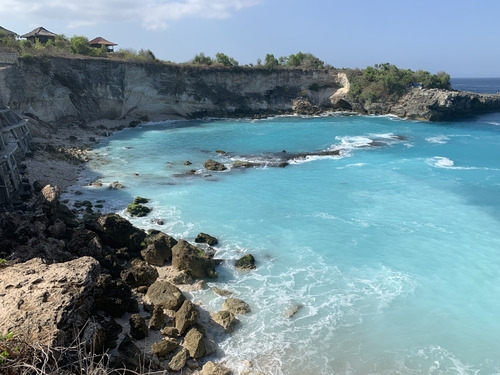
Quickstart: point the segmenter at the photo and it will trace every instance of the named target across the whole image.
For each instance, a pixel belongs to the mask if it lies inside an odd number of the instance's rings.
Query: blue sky
[[[421,0],[417,1],[395,0],[138,0],[2,0],[0,7],[0,25],[19,34],[24,34],[41,25],[53,32],[67,36],[82,35],[90,39],[101,36],[118,44],[117,48],[150,49],[159,59],[176,62],[186,62],[201,52],[213,57],[218,51],[236,59],[241,65],[255,63],[269,52],[280,58],[300,51],[311,53],[334,67],[363,68],[370,65],[387,62],[412,70],[424,69],[434,73],[445,71],[453,77],[500,77],[500,0]]]

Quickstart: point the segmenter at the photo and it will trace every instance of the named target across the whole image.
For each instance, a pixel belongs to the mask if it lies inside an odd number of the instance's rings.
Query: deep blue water
[[[102,176],[105,187],[82,187],[83,194],[75,199],[105,200],[106,209],[119,212],[138,195],[152,199],[150,217],[130,220],[145,229],[154,228],[190,241],[201,231],[218,237],[217,257],[226,260],[218,269],[220,277],[213,285],[233,291],[252,306],[252,314],[240,316],[241,324],[234,334],[220,338],[218,357],[240,372],[245,369],[245,360],[251,361],[255,370],[270,374],[492,374],[500,371],[500,113],[455,122],[427,123],[399,119],[389,116],[329,116],[312,118],[286,117],[255,121],[241,120],[182,121],[151,124],[117,133],[96,149],[92,170]],[[229,165],[233,160],[268,161],[268,166],[243,170],[230,168],[223,172],[208,172],[201,166],[209,157]],[[285,168],[271,167],[272,161],[286,154],[338,149],[340,156],[314,156],[294,161]],[[224,299],[207,290],[193,293],[191,297],[213,311],[220,310]],[[257,258],[257,270],[247,273],[237,272],[232,261],[250,252]],[[105,185],[118,180],[127,187],[122,190],[108,190]],[[303,306],[292,319],[287,316],[289,310],[299,304]],[[163,219],[164,225],[155,224],[154,219]],[[225,156],[214,151],[225,150]]]
[[[492,94],[496,94],[500,92],[500,78],[452,78],[451,81],[453,89],[463,91],[467,91],[479,93]]]

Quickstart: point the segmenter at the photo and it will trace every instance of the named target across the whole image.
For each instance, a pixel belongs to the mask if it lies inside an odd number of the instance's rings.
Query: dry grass
[[[92,350],[88,350],[85,342],[78,341],[74,345],[67,347],[51,347],[37,343],[29,343],[14,335],[9,334],[4,336],[0,336],[0,374],[5,375],[134,375],[145,374],[152,375],[156,373],[145,369],[138,372],[123,368],[117,369],[109,367],[109,357],[107,353],[103,354],[94,354]],[[155,374],[162,374],[167,373],[166,371],[162,371]]]

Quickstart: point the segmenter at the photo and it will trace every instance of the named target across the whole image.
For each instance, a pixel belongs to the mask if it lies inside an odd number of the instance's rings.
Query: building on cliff
[[[56,36],[57,38],[57,34],[53,33],[42,27],[38,27],[30,32],[20,36],[22,37],[20,38],[25,38],[29,40],[30,42],[35,43],[37,39],[39,42],[43,44],[47,43],[48,40],[52,40],[54,43]]]
[[[25,184],[22,179],[20,168],[21,162],[28,150],[32,138],[27,124],[27,120],[23,119],[9,108],[0,103],[0,206],[11,203],[22,194],[25,188]]]
[[[117,44],[109,41],[101,37],[97,37],[88,42],[91,47],[98,48],[102,48],[100,47],[105,46],[108,53],[114,52],[114,46],[118,45]]]
[[[2,35],[2,34],[12,39],[15,39],[18,35],[18,34],[14,32],[4,28],[0,26],[0,35]]]

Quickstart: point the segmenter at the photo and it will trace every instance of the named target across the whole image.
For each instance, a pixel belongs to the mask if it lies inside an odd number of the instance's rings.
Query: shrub
[[[89,44],[88,38],[84,36],[73,36],[70,40],[70,47],[71,51],[75,54],[88,55],[92,55],[92,51],[93,49]]]
[[[359,69],[348,71],[348,76],[350,83],[350,87],[349,94],[351,98],[363,102],[372,102],[395,101],[410,89],[415,84],[420,83],[425,88],[442,88],[446,89],[450,87],[450,76],[443,72],[433,75],[426,71],[420,70],[416,72],[405,69],[400,69],[395,66],[388,63],[377,64],[372,67],[370,66],[363,70]]]
[[[209,57],[204,55],[204,53],[200,53],[194,57],[191,61],[192,64],[201,65],[211,65],[213,62],[212,58]]]

